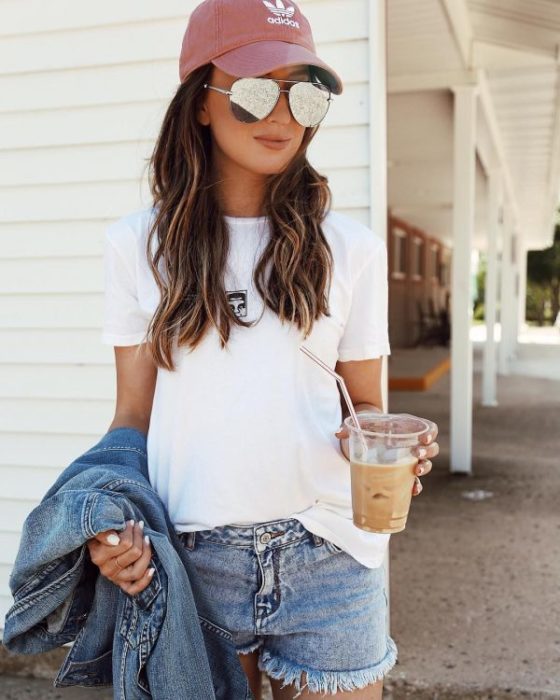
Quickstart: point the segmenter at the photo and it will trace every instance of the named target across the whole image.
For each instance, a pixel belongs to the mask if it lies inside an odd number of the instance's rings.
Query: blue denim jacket
[[[10,652],[26,654],[39,653],[75,641],[55,678],[54,686],[98,686],[114,684],[114,699],[125,700],[253,700],[229,631],[213,623],[212,604],[200,584],[161,500],[148,481],[146,436],[135,428],[121,427],[108,431],[98,442],[66,468],[26,520],[9,585],[15,602],[6,614],[3,643]],[[156,570],[150,585],[133,597],[105,578],[90,560],[86,541],[105,530],[122,531],[128,519],[145,520],[144,532],[150,536],[153,555],[151,564]]]

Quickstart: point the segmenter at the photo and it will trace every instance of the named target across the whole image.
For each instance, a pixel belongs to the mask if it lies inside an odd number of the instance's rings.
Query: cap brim
[[[341,94],[343,87],[342,81],[335,71],[312,52],[301,45],[280,41],[259,41],[239,47],[214,58],[211,62],[226,73],[239,77],[255,77],[283,67],[301,64],[310,65],[316,67],[319,79],[330,88],[333,93]]]

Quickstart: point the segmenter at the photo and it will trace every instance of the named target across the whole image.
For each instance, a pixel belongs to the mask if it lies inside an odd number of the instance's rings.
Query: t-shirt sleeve
[[[149,320],[141,308],[138,300],[134,254],[125,254],[112,238],[118,231],[117,225],[113,224],[105,230],[103,265],[104,278],[103,326],[101,337],[101,342],[108,345],[119,346],[128,346],[135,345],[145,342],[145,333],[148,326]]]
[[[387,267],[387,249],[383,240],[372,232],[370,236],[375,236],[373,252],[369,254],[358,273],[352,286],[351,304],[349,314],[338,347],[338,360],[344,361],[372,359],[391,354],[388,333],[388,290]]]

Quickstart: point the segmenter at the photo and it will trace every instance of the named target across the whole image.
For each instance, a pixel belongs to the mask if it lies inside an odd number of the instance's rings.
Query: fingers
[[[418,477],[415,477],[415,483],[414,483],[412,492],[412,496],[416,496],[420,494],[423,489],[423,487]]]
[[[430,445],[425,447],[420,446],[413,449],[413,453],[418,457],[418,462],[415,468],[415,474],[420,475],[428,474],[432,469],[432,464],[431,459],[439,454],[439,446],[437,442],[435,442]]]
[[[422,444],[428,445],[435,442],[436,438],[438,434],[438,426],[433,422],[426,419],[423,419],[429,424],[430,428],[425,434],[421,435],[419,439]]]
[[[110,545],[99,542],[98,538],[94,538],[88,542],[92,562],[98,566],[102,574],[110,579],[112,573],[116,571],[118,567],[114,563],[115,558],[122,555],[132,547],[133,537],[133,520],[127,522],[126,529],[119,533],[119,537],[120,541],[118,545]]]
[[[127,547],[124,537],[127,529],[131,527],[128,523],[125,530],[119,533],[112,530],[100,533],[88,541],[88,546],[93,563],[101,567],[106,561],[114,556],[125,551]],[[118,541],[116,544],[112,544],[115,536]]]
[[[133,563],[123,570],[118,573],[117,578],[118,583],[127,582],[134,582],[141,579],[144,575],[150,564],[152,552],[147,534],[142,542],[143,548],[141,556]]]
[[[92,562],[98,566],[101,574],[131,595],[137,594],[149,585],[155,571],[154,567],[148,568],[151,560],[152,552],[149,537],[144,535],[143,529],[144,523],[130,520],[122,532],[108,531],[102,532],[87,542]],[[109,539],[112,534],[118,539],[118,544],[109,544],[114,538]]]
[[[115,559],[118,557],[117,565],[124,569],[138,560],[141,556],[143,552],[143,529],[144,524],[142,520],[129,529],[129,534],[131,545],[124,553],[115,555]]]
[[[431,471],[432,467],[432,462],[428,460],[419,461],[415,468],[415,474],[419,476],[427,474]]]
[[[99,533],[93,538],[101,544],[105,545],[116,546],[120,543],[120,539],[119,534],[114,530],[110,530],[103,532]]]
[[[135,595],[143,590],[148,586],[152,579],[156,569],[152,567],[147,569],[143,576],[136,581],[130,582],[120,582],[119,584],[122,590],[131,595]]]
[[[412,449],[413,453],[421,460],[426,459],[431,459],[435,457],[439,454],[439,445],[436,441],[428,446],[418,446]]]

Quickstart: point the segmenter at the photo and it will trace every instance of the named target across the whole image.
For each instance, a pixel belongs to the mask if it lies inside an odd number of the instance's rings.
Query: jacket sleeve
[[[3,642],[8,649],[17,653],[40,653],[59,646],[75,639],[79,622],[87,612],[93,596],[98,570],[91,562],[88,555],[86,541],[98,533],[110,529],[123,530],[125,523],[122,511],[110,496],[95,490],[69,490],[45,498],[26,518],[14,566],[10,575],[9,584],[15,602],[5,615]],[[43,631],[46,625],[48,635]]]

